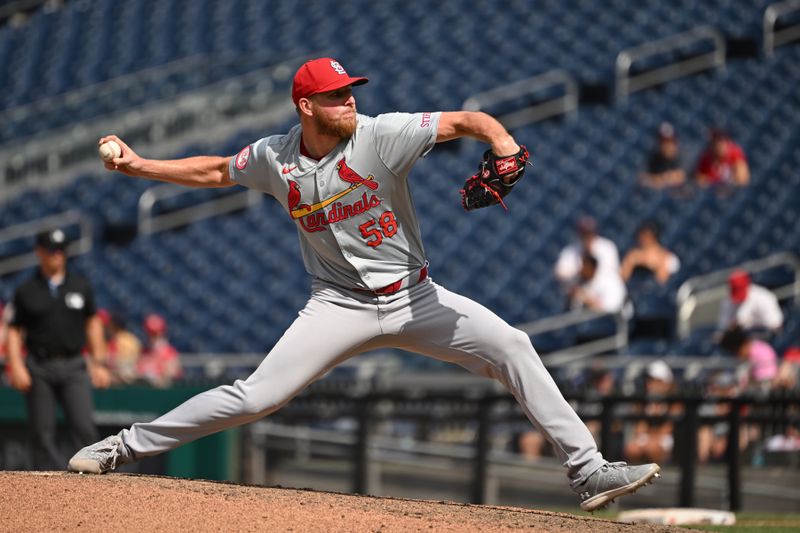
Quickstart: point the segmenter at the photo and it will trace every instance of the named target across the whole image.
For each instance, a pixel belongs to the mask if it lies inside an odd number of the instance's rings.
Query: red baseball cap
[[[746,271],[738,270],[731,273],[729,277],[730,296],[733,303],[737,304],[741,303],[746,299],[750,282],[749,274]]]
[[[792,346],[787,349],[784,353],[783,358],[784,361],[795,362],[800,363],[800,347]]]
[[[369,82],[366,77],[350,77],[338,61],[331,58],[318,58],[304,63],[298,70],[294,76],[292,90],[292,99],[296,106],[301,98],[307,98],[315,94],[335,90],[350,85],[359,85]]]
[[[160,335],[166,332],[167,327],[165,319],[161,316],[155,313],[151,313],[146,316],[144,322],[144,328],[146,333],[150,335]]]

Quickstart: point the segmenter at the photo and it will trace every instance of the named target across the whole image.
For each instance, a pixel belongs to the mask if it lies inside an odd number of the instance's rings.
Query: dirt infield
[[[655,532],[678,531],[674,528],[646,525],[627,525],[599,519],[523,509],[372,497],[289,489],[246,486],[225,483],[125,474],[92,476],[53,472],[0,472],[0,531],[132,531],[136,533],[155,531],[173,531],[364,532],[409,532],[413,531],[454,532],[500,531],[553,532]]]

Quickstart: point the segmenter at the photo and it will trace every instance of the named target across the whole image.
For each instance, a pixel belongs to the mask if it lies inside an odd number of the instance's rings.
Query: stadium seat
[[[800,102],[796,88],[800,83],[800,46],[786,46],[770,59],[730,60],[725,70],[696,75],[631,95],[627,106],[585,105],[574,120],[552,120],[520,128],[513,133],[532,150],[534,166],[508,201],[510,211],[462,212],[457,191],[484,149],[477,143],[463,143],[455,149],[438,148],[416,166],[410,180],[434,279],[487,305],[513,324],[562,312],[564,301],[551,272],[560,249],[573,239],[575,216],[588,213],[597,219],[602,234],[617,242],[622,254],[633,245],[635,229],[645,220],[658,221],[664,244],[680,257],[683,268],[666,287],[642,287],[631,290],[639,318],[663,317],[674,312],[674,294],[680,282],[692,276],[784,250],[800,251],[800,233],[796,229],[800,191]],[[77,105],[42,114],[39,122],[1,122],[0,143],[91,118],[121,98],[130,105],[140,105],[246,72],[250,64],[229,59],[257,55],[263,66],[297,54],[323,51],[343,59],[352,73],[370,75],[371,83],[357,93],[360,110],[373,114],[388,110],[458,109],[469,95],[556,68],[567,69],[583,82],[611,85],[615,56],[621,49],[707,23],[734,37],[760,37],[760,19],[767,1],[745,2],[619,2],[577,10],[549,1],[532,10],[522,2],[508,5],[515,17],[500,16],[491,5],[458,0],[421,6],[399,0],[343,3],[320,0],[307,9],[294,2],[245,0],[225,3],[182,0],[135,0],[123,3],[106,0],[91,3],[71,2],[51,13],[36,13],[21,27],[0,26],[0,111],[199,54],[209,61],[208,73],[178,72],[156,82],[107,92],[93,105]],[[125,308],[134,322],[154,309],[166,314],[174,344],[186,351],[263,351],[276,341],[304,303],[309,283],[300,258],[295,227],[271,199],[249,209],[123,244],[103,241],[106,227],[135,227],[138,198],[152,183],[93,173],[53,191],[28,190],[0,209],[0,223],[5,226],[80,207],[99,228],[95,251],[76,262],[94,278],[100,304]],[[657,127],[664,119],[674,123],[690,171],[712,125],[725,125],[744,148],[751,166],[753,186],[721,199],[712,191],[690,190],[685,198],[640,188],[636,183]],[[631,352],[703,354],[714,350],[699,333],[686,342],[644,339]],[[268,132],[251,129],[236,132],[218,146],[183,146],[173,156],[203,152],[232,153]],[[198,191],[162,203],[159,210],[178,209],[231,191]],[[543,353],[570,345],[576,332],[559,332],[533,339]],[[487,20],[497,28],[486,44],[474,37]],[[307,27],[300,39],[289,23],[302,17]],[[800,333],[797,320],[787,321],[787,337]],[[437,22],[446,22],[449,32],[436,32]],[[4,289],[21,273],[3,277]],[[416,28],[410,40],[406,28]]]

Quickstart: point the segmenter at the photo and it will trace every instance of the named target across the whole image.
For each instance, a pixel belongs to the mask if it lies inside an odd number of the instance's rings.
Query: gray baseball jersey
[[[301,127],[296,125],[288,134],[266,137],[244,148],[230,163],[230,178],[244,186],[261,191],[276,198],[295,221],[298,229],[305,266],[312,276],[344,287],[377,290],[408,276],[425,265],[425,256],[418,223],[407,182],[408,173],[417,159],[427,154],[434,147],[440,113],[394,113],[370,117],[358,114],[356,131],[350,139],[341,143],[330,153],[318,161],[301,154]]]

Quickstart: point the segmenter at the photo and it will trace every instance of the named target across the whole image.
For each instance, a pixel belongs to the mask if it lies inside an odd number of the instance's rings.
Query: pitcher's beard
[[[354,134],[356,127],[356,118],[355,113],[352,118],[342,119],[336,119],[330,120],[318,114],[313,117],[314,118],[318,131],[321,134],[336,137],[343,140],[348,139]]]

